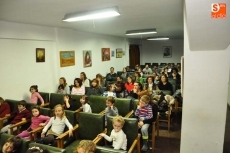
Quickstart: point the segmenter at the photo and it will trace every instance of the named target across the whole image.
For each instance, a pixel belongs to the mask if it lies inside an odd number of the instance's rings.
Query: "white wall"
[[[171,39],[173,40],[157,41],[152,41],[144,40],[142,41],[141,58],[140,60],[142,65],[143,64],[150,62],[151,63],[180,63],[181,57],[182,55],[183,57],[183,39]],[[170,58],[163,58],[163,54],[162,47],[165,46],[172,46],[172,57]]]
[[[79,77],[80,72],[85,72],[90,79],[93,79],[97,73],[106,74],[111,66],[115,67],[115,71],[122,69],[126,65],[130,62],[127,60],[128,54],[127,54],[122,58],[111,57],[111,60],[106,62],[102,62],[101,57],[101,48],[108,47],[112,50],[116,51],[116,48],[120,48],[124,49],[127,48],[127,43],[124,38],[101,35],[58,28],[47,27],[34,25],[24,24],[0,21],[0,68],[1,72],[0,87],[0,96],[6,99],[16,99],[18,100],[23,99],[28,100],[30,96],[29,87],[32,85],[38,85],[40,91],[52,93],[56,91],[58,80],[62,76],[67,78],[67,83],[72,84],[75,77]],[[76,61],[74,66],[60,68],[59,51],[67,51],[69,50],[75,50],[75,57]],[[85,50],[92,50],[93,57],[92,61],[94,66],[87,68],[83,68],[83,58],[82,51]],[[45,63],[36,63],[35,56],[35,52],[36,48],[45,48]]]
[[[182,122],[181,141],[181,145],[180,152],[183,153],[221,153],[223,150],[223,145],[225,128],[226,114],[227,104],[228,88],[229,72],[229,68],[230,46],[226,50],[204,51],[191,51],[189,48],[189,40],[187,30],[187,23],[185,17],[184,36],[184,92]]]
[[[122,58],[110,57],[110,61],[106,61],[102,62],[101,52],[101,48],[110,48],[110,52],[112,50],[116,52],[116,48],[121,48],[124,50],[126,44],[124,38],[108,36],[77,31],[72,30],[68,29],[58,29],[58,47],[57,52],[59,55],[59,51],[74,50],[75,50],[76,61],[75,62],[75,66],[66,67],[60,68],[60,76],[64,76],[70,84],[73,84],[73,81],[75,77],[80,77],[80,74],[82,71],[86,73],[88,78],[93,79],[97,75],[95,74],[100,73],[104,76],[109,72],[110,68],[110,67],[114,67],[116,71],[121,70],[124,66],[129,64],[129,60],[124,60],[128,57],[128,53]],[[83,50],[91,50],[92,52],[92,67],[83,68]]]
[[[135,44],[139,45],[140,51],[140,64],[143,65],[146,63],[168,63],[180,63],[181,61],[181,56],[183,56],[184,44],[184,40],[182,39],[173,39],[162,41],[152,41],[136,39],[129,39],[129,44]],[[172,57],[170,58],[163,58],[163,54],[162,47],[165,46],[172,46]]]

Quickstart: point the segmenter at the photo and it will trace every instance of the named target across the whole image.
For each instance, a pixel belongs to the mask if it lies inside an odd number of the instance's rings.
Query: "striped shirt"
[[[143,120],[151,119],[153,116],[151,104],[150,106],[149,104],[145,106],[142,108],[137,109],[139,108],[137,108],[135,112],[135,116],[139,117],[138,118],[142,117],[145,119]]]

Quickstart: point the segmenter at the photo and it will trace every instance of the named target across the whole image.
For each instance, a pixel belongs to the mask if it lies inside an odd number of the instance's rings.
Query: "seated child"
[[[83,95],[80,100],[80,101],[82,105],[82,107],[80,107],[84,110],[82,111],[85,112],[92,113],[92,112],[91,108],[89,104],[89,100],[88,96],[84,95]]]
[[[94,142],[89,140],[81,140],[76,149],[75,153],[94,153],[96,150],[96,146]]]
[[[0,118],[2,118],[6,116],[6,114],[10,114],[10,107],[8,103],[4,101],[4,100],[1,96],[0,99]],[[3,123],[6,123],[7,121],[8,120],[4,120]]]
[[[118,110],[114,105],[115,101],[114,97],[110,96],[109,95],[106,99],[106,105],[107,107],[105,109],[105,116],[116,116],[118,115]],[[105,117],[105,125],[107,125],[107,118]]]
[[[67,110],[74,110],[73,107],[73,101],[71,95],[66,94],[64,97],[64,108]]]
[[[22,140],[21,138],[16,136],[13,136],[9,138],[5,143],[1,149],[0,152],[5,153],[12,153],[18,151],[18,150],[21,146],[22,144]]]
[[[31,124],[29,128],[21,133],[17,135],[20,137],[25,138],[29,138],[30,134],[29,136],[29,132],[39,127],[40,126],[44,126],[49,122],[50,118],[49,116],[40,115],[40,107],[38,106],[33,106],[31,110],[32,110],[32,114],[33,116],[31,120]]]
[[[143,141],[143,145],[141,150],[143,151],[147,151],[148,149],[148,129],[150,124],[149,123],[145,123],[145,120],[151,119],[153,116],[152,108],[150,104],[149,105],[150,99],[151,98],[147,95],[143,95],[140,100],[139,104],[135,112],[135,116],[138,117],[139,120],[138,125],[141,130],[142,137]]]
[[[114,117],[112,122],[113,126],[114,129],[111,132],[110,136],[109,136],[104,133],[99,134],[99,136],[105,137],[104,138],[108,141],[113,142],[112,144],[112,148],[116,149],[120,149],[125,150],[127,149],[127,141],[126,134],[123,132],[122,127],[123,127],[125,122],[122,116],[118,116]]]
[[[29,149],[25,152],[28,153],[47,153],[47,151],[42,148],[38,146],[35,146],[28,148]]]
[[[116,97],[115,86],[114,84],[110,84],[109,86],[108,84],[106,91],[104,91],[103,96],[106,97],[111,96]]]
[[[31,95],[30,102],[33,103],[40,105],[44,105],[44,101],[40,94],[38,92],[38,86],[36,85],[32,85],[30,88]],[[38,98],[40,100],[41,104],[39,103],[38,102]]]
[[[19,122],[20,122],[25,119],[30,119],[31,115],[29,111],[29,110],[26,109],[26,102],[23,100],[19,102],[18,105],[18,110],[15,111],[10,114],[5,115],[8,116],[9,116],[14,119],[10,122],[11,123],[5,126],[1,129],[1,133],[4,133],[8,131],[9,135],[10,134],[10,130],[9,127]],[[13,131],[16,131],[17,130],[16,126],[14,129],[13,127]]]
[[[62,134],[64,131],[65,126],[67,125],[69,129],[69,136],[72,136],[72,131],[73,127],[65,115],[65,112],[63,107],[61,107],[63,106],[59,104],[54,107],[54,114],[55,116],[51,118],[47,124],[42,131],[41,135],[43,143],[48,144],[53,144],[55,142],[55,138]],[[51,129],[47,132],[47,131],[51,125]],[[45,135],[46,132],[46,137]]]

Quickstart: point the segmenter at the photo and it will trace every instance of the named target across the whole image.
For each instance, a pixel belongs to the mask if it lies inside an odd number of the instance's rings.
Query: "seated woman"
[[[127,78],[127,82],[125,83],[125,87],[128,94],[129,94],[129,93],[134,87],[134,82],[131,76],[128,76]]]
[[[148,76],[150,77],[147,77],[146,81],[147,79],[147,83],[144,89],[148,90],[150,95],[151,94],[154,92],[152,91],[157,89],[157,85],[155,83],[154,85],[154,80],[152,76]]]
[[[93,95],[99,95],[99,96],[103,95],[103,89],[101,86],[100,87],[97,79],[93,79],[91,83],[91,85],[89,89],[88,90],[87,94],[88,96]]]
[[[130,98],[131,96],[131,100],[133,97],[135,99],[139,99],[139,93],[140,95],[143,90],[142,84],[139,82],[135,82],[134,84],[134,88],[130,91],[127,98]]]
[[[142,85],[144,83],[143,78],[142,78],[140,73],[139,72],[135,72],[134,75],[135,76],[135,80],[134,81],[136,82],[140,82]]]
[[[174,69],[173,67],[171,73],[168,78],[170,78],[175,79],[177,84],[177,88],[180,89],[181,79],[180,73],[179,75],[178,73],[178,69],[174,67]]]
[[[87,78],[85,73],[83,72],[81,72],[80,75],[80,79],[82,80],[82,84],[86,87],[90,87],[90,82],[88,78]]]
[[[123,72],[122,72],[121,76],[123,79],[124,81],[128,76],[127,69],[125,68],[123,68]]]
[[[157,86],[158,90],[167,90],[171,91],[171,94],[173,94],[173,89],[172,84],[168,82],[168,78],[165,74],[160,77],[160,82],[158,84],[158,88]]]
[[[82,80],[79,78],[75,78],[74,83],[74,85],[72,89],[71,94],[78,95],[84,95],[85,93],[85,87],[86,86],[82,85]]]
[[[102,87],[102,88],[105,87],[105,80],[103,76],[99,73],[96,75],[96,79],[98,80],[98,85]]]
[[[64,94],[69,94],[69,89],[67,85],[66,80],[64,77],[61,77],[59,80],[59,85],[57,91],[57,93]]]
[[[125,93],[125,87],[123,82],[119,81],[118,80],[115,84],[115,89],[116,97],[119,98],[125,98],[126,94],[125,96],[126,91]]]
[[[142,78],[143,74],[141,67],[139,67],[138,70],[138,71],[140,74]]]
[[[116,98],[116,96],[114,84],[109,84],[107,87],[106,91],[104,91],[103,96],[106,97],[111,96]]]

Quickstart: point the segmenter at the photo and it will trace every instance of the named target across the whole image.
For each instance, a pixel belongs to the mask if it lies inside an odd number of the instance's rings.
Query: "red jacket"
[[[4,104],[3,102],[1,106],[0,104],[0,118],[6,117],[5,116],[6,114],[10,114],[10,107],[8,103],[6,102],[4,102]]]
[[[30,114],[29,110],[25,109],[21,112],[18,111],[20,110],[15,111],[11,113],[11,116],[14,117],[13,121],[11,121],[11,124],[15,124],[23,120],[21,119],[23,118],[30,119],[31,118],[31,114]]]

